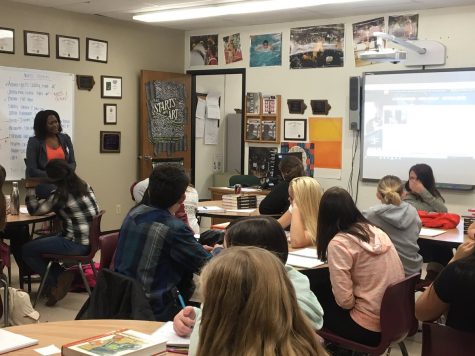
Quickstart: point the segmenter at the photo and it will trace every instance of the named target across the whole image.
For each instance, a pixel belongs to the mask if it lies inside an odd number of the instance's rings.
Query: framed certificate
[[[25,55],[48,57],[50,56],[49,33],[39,32],[30,31],[24,30],[24,49]]]
[[[100,131],[100,153],[120,153],[120,149],[121,133],[118,131]]]
[[[86,60],[104,63],[107,63],[108,59],[108,42],[96,39],[86,38]]]
[[[307,119],[284,119],[284,140],[297,141],[306,141],[307,131]]]
[[[118,99],[122,98],[122,77],[112,76],[101,76],[101,98],[118,98]]]
[[[115,104],[104,104],[104,124],[107,125],[116,125],[117,123],[117,105]]]
[[[56,35],[56,58],[60,59],[75,60],[80,61],[80,39],[77,37],[66,36],[60,35]]]
[[[14,29],[8,28],[4,28],[0,27],[0,53],[8,53],[13,54],[15,53],[14,38]]]

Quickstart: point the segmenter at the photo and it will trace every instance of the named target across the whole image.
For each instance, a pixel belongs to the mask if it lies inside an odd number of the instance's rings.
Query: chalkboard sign
[[[0,67],[0,164],[4,166],[7,172],[7,180],[18,180],[25,177],[25,169],[26,147],[29,137],[34,135],[33,129],[34,117],[38,111],[49,109],[57,111],[60,117],[63,131],[73,137],[74,93],[74,74],[18,68]]]

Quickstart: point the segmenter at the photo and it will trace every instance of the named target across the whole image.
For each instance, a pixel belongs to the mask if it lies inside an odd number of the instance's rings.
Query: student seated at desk
[[[284,355],[294,356],[307,355],[327,355],[318,342],[310,321],[305,317],[297,302],[296,294],[282,262],[273,253],[257,247],[232,247],[224,251],[205,266],[201,275],[203,306],[201,317],[201,327],[199,333],[194,330],[189,355],[227,355],[231,356],[246,355],[261,355],[265,356]]]
[[[30,215],[43,215],[53,211],[61,222],[62,232],[56,235],[36,239],[25,244],[22,249],[23,260],[30,269],[43,276],[46,271],[47,263],[40,255],[48,253],[66,255],[87,255],[90,249],[89,242],[89,223],[100,211],[95,195],[91,187],[87,183],[77,176],[72,168],[65,160],[53,159],[46,166],[46,172],[50,181],[56,186],[56,190],[46,199],[38,199],[33,188],[28,189],[26,199],[27,208]],[[75,274],[71,271],[66,271],[58,264],[54,262],[45,285],[49,295],[46,305],[51,306],[66,296]]]
[[[185,299],[189,300],[194,290],[193,279],[193,273],[198,273],[211,256],[196,240],[192,231],[179,219],[173,215],[185,199],[185,193],[189,180],[183,169],[175,165],[160,165],[153,170],[149,182],[149,191],[150,205],[141,204],[131,209],[124,221],[120,230],[115,262],[115,271],[138,280],[142,285],[147,296],[150,300],[157,321],[166,321],[171,320],[181,308],[176,296],[177,287]]]
[[[240,246],[254,246],[263,248],[275,254],[281,261],[285,265],[288,255],[288,244],[284,231],[274,218],[261,216],[255,217],[243,218],[232,222],[226,230],[224,242],[225,247]],[[286,265],[285,268],[287,275],[295,290],[298,304],[303,312],[310,320],[314,329],[320,329],[323,324],[323,311],[318,300],[310,289],[309,281],[307,277],[290,266]],[[182,336],[188,336],[193,332],[192,338],[196,341],[199,333],[201,311],[197,308],[187,307],[176,315],[174,319],[174,327],[177,333]]]
[[[311,177],[297,177],[290,182],[288,191],[290,204],[288,211],[278,220],[282,227],[287,228],[290,224],[290,242],[292,248],[300,248],[315,245],[316,243],[317,221],[318,217],[320,200],[323,193],[323,190],[317,180]]]
[[[382,299],[388,285],[404,278],[404,271],[399,257],[395,248],[387,234],[368,221],[358,209],[349,193],[340,187],[332,187],[324,193],[321,200],[318,221],[317,245],[318,257],[323,261],[328,261],[330,283],[323,283],[317,294],[325,313],[324,327],[342,337],[364,344],[374,346],[380,342],[380,311]]]
[[[416,302],[415,312],[418,320],[425,321],[432,321],[437,319],[443,314],[447,314],[446,325],[456,329],[475,333],[475,241],[469,240],[458,247],[457,251],[451,261],[442,271],[430,287],[426,289]]]
[[[404,193],[404,188],[403,184],[399,178],[391,175],[387,175],[380,180],[377,187],[377,197],[382,203],[362,212],[365,217],[373,224],[381,228],[388,234],[396,249],[403,265],[406,276],[416,273],[420,273],[423,263],[422,256],[418,254],[419,249],[418,240],[422,224],[416,209],[411,205],[406,202],[402,201]]]
[[[289,184],[292,179],[303,176],[306,174],[301,160],[294,156],[286,156],[279,162],[279,168],[282,175],[283,181],[279,182],[260,203],[259,208],[260,214],[283,214],[289,207]]]
[[[444,200],[436,186],[434,175],[431,167],[426,164],[416,164],[409,169],[409,179],[406,183],[405,187],[408,193],[403,200],[414,206],[417,210],[421,210],[429,212],[447,212],[447,208]],[[420,253],[423,257],[424,261],[428,263],[427,269],[427,273],[424,280],[417,285],[422,288],[429,285],[437,276],[444,266],[446,266],[453,256],[452,248],[440,245],[435,245],[430,241],[419,239],[418,242],[420,249]]]

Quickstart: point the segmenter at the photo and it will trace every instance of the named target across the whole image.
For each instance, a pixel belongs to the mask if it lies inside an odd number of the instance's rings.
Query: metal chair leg
[[[3,309],[4,323],[5,327],[9,327],[9,288],[8,290],[9,282],[8,277],[6,281],[2,278],[0,278],[0,282],[4,285],[4,292],[3,305],[4,311]]]
[[[50,260],[47,266],[46,271],[43,277],[42,277],[40,285],[34,302],[33,307],[35,307],[43,291],[45,283],[49,274],[53,261]]]
[[[97,278],[97,273],[98,273],[93,260],[91,260],[90,263],[91,268],[93,272],[95,278]]]
[[[82,268],[82,263],[80,262],[78,263],[79,271],[80,272],[83,282],[83,283],[89,295],[91,295],[91,290],[87,281],[86,277]]]
[[[403,341],[401,341],[401,342],[397,344],[399,345],[402,355],[405,356],[409,356],[407,349]]]

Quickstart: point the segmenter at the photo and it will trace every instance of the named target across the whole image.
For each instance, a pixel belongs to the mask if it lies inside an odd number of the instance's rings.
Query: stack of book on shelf
[[[250,195],[230,194],[226,194],[222,196],[222,202],[223,208],[228,209],[242,209],[257,208],[257,199],[256,195]]]
[[[65,356],[86,355],[132,355],[136,356],[143,355],[145,356],[165,353],[167,348],[167,341],[163,338],[158,338],[132,330],[123,329],[100,335],[92,337],[67,344],[62,346],[61,354]]]
[[[259,206],[262,201],[266,196],[261,194],[257,194],[259,195],[256,195],[256,199],[257,207],[259,207]]]
[[[248,92],[246,96],[246,113],[249,114],[260,114],[260,93],[256,92]]]

